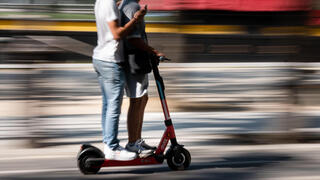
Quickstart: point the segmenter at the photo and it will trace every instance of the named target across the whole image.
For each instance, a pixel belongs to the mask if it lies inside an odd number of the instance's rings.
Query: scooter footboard
[[[108,160],[106,159],[102,165],[103,167],[114,166],[128,166],[143,165],[160,164],[163,162],[159,162],[155,157],[156,156],[149,156],[151,157],[142,158],[138,158],[133,160],[127,161],[112,160]]]

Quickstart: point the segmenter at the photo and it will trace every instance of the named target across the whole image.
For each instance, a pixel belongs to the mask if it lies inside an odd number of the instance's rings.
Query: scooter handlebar
[[[168,59],[168,58],[164,56],[157,57],[160,59],[158,60],[162,62],[165,61],[170,61],[170,59]]]
[[[153,55],[152,57],[151,55],[151,61],[153,65],[158,66],[160,62],[169,61],[171,60],[164,56],[157,56]]]

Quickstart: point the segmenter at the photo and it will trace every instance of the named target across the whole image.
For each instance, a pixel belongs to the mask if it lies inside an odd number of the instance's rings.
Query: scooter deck
[[[102,165],[102,167],[115,166],[125,166],[142,165],[146,165],[157,164],[161,164],[161,162],[157,161],[154,156],[148,156],[150,157],[142,158],[138,158],[131,160],[127,161],[115,160],[111,160],[105,159]]]
[[[103,158],[92,158],[88,159],[86,163],[91,166],[94,167],[100,167],[119,166],[123,166],[142,165],[146,165],[157,164],[161,164],[162,162],[156,159],[154,154],[151,155],[146,157],[141,157],[131,160],[111,160]]]

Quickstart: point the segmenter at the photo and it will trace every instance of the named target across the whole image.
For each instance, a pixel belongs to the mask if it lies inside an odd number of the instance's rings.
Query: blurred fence
[[[319,93],[320,84],[319,71],[320,67],[319,62],[307,65],[303,64],[277,63],[232,63],[228,64],[210,63],[179,63],[169,64],[160,64],[160,69],[165,82],[169,108],[173,113],[172,118],[179,119],[177,129],[195,128],[202,132],[201,128],[213,129],[205,133],[213,134],[234,135],[239,134],[243,135],[254,134],[277,134],[298,133],[301,140],[307,135],[307,140],[318,137],[320,124],[319,119],[320,97]],[[101,99],[97,79],[91,64],[43,64],[19,65],[0,65],[0,106],[0,140],[7,141],[21,141],[30,143],[34,146],[59,145],[64,145],[85,142],[100,142],[100,113]],[[161,130],[159,123],[163,120],[161,108],[152,75],[151,74],[149,93],[150,98],[146,112],[146,121],[152,127],[157,126],[156,130]],[[121,119],[124,121],[128,103],[126,98],[123,105],[123,115]],[[126,129],[122,126],[121,137],[126,135]],[[202,120],[210,122],[204,125]],[[238,123],[242,119],[246,123]]]
[[[319,42],[319,37],[313,36],[284,35],[280,36],[276,35],[271,36],[243,34],[212,34],[208,35],[204,34],[187,34],[165,33],[149,33],[149,41],[152,46],[163,52],[175,62],[318,62],[320,59],[320,54],[318,50]],[[55,33],[38,31],[34,32],[0,31],[0,44],[3,44],[0,48],[1,55],[0,58],[0,63],[4,64],[13,63],[17,63],[76,62],[91,62],[91,54],[96,42],[96,32],[53,32]]]

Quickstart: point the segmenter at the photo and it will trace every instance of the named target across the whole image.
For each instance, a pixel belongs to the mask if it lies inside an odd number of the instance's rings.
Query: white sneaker
[[[119,146],[114,150],[113,150],[106,145],[105,144],[104,149],[105,159],[112,160],[121,160],[125,161],[128,160],[132,160],[138,157],[136,153],[127,151],[126,149],[120,146]]]
[[[140,157],[144,157],[153,153],[156,148],[154,147],[152,147],[146,144],[143,139],[140,139],[138,140],[134,143],[128,143],[126,146],[126,148],[128,151],[138,153]]]

